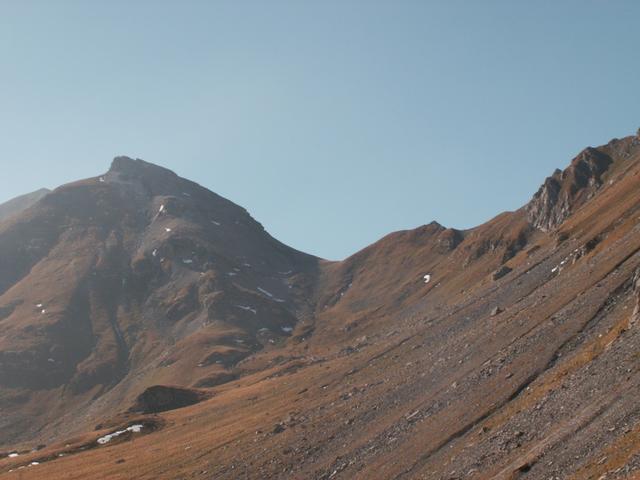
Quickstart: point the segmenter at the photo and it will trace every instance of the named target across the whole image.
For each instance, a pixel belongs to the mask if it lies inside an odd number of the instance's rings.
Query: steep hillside
[[[327,263],[291,250],[274,241],[238,207],[156,167],[129,160],[115,163],[109,175],[59,189],[0,232],[0,246],[13,255],[1,255],[2,272],[15,272],[4,279],[0,304],[8,313],[0,323],[3,404],[11,407],[9,418],[44,427],[43,431],[15,429],[4,437],[7,445],[0,469],[10,479],[19,469],[23,478],[108,479],[150,478],[255,479],[624,479],[640,477],[640,286],[640,137],[627,137],[580,153],[566,170],[553,173],[524,208],[503,214],[476,228],[461,232],[432,223],[415,230],[393,233],[344,261]],[[119,232],[116,253],[106,256],[109,235],[55,216],[51,199],[78,188],[111,195],[106,209],[86,199],[81,203],[105,214],[98,223]],[[58,345],[52,368],[64,357],[59,373],[40,379],[31,362],[51,363],[41,355],[42,345]],[[208,221],[232,225],[238,216],[252,234],[228,243]],[[229,260],[256,252],[264,252],[245,261],[253,266],[265,259],[264,269],[246,271]],[[233,282],[221,283],[210,290],[206,279],[236,271]],[[68,427],[52,420],[56,412],[83,417]],[[53,399],[61,393],[80,407],[72,413]],[[220,328],[233,330],[233,343],[242,335],[242,349],[217,334]],[[167,180],[175,204],[169,203],[163,182],[150,181],[150,171]],[[169,248],[175,235],[203,245]],[[201,361],[205,344],[216,352],[214,366]],[[58,409],[28,420],[48,400]],[[197,286],[197,302],[182,301],[193,281]],[[76,260],[84,250],[92,252],[93,263]],[[212,305],[206,314],[215,327],[203,325],[203,305]],[[211,270],[194,268],[210,255]],[[74,335],[55,335],[69,324]],[[170,320],[170,308],[179,308],[178,319]],[[53,229],[51,225],[68,225],[79,230]],[[38,239],[18,246],[18,237]],[[208,343],[196,340],[215,330]],[[82,338],[81,323],[92,329]],[[90,279],[95,268],[102,284]],[[162,204],[172,213],[158,216]],[[192,209],[207,204],[202,216]],[[92,337],[91,351],[80,351]],[[49,311],[62,313],[48,321]]]

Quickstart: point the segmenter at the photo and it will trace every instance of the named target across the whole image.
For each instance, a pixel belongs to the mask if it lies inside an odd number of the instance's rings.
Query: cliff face
[[[613,140],[606,145],[597,148],[589,147],[578,154],[564,171],[557,169],[543,184],[526,207],[529,222],[535,227],[546,232],[552,231],[596,194],[610,176],[611,172],[636,154],[640,149],[640,135]]]
[[[559,225],[596,192],[603,184],[602,178],[613,162],[609,156],[593,148],[587,148],[576,157],[568,168],[563,171],[557,169],[552,176],[548,177],[527,206],[528,217],[533,226],[544,231],[551,231]]]

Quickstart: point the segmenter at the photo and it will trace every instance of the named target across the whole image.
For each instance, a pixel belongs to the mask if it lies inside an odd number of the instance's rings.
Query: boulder
[[[184,388],[173,386],[156,385],[148,388],[141,394],[137,398],[135,403],[130,409],[131,412],[142,413],[156,413],[186,407],[201,402],[210,396],[206,393],[195,389]]]
[[[513,269],[505,265],[504,265],[494,272],[492,277],[494,281],[495,281],[505,276],[511,272],[512,270]]]

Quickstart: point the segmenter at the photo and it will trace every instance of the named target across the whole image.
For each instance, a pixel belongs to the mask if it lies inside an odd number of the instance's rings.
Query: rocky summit
[[[166,169],[141,160],[118,156],[105,174],[22,197],[0,207],[0,478],[45,479],[575,479],[640,479],[640,136],[631,136],[580,152],[564,171],[555,170],[527,205],[466,231],[432,222],[413,230],[392,233],[343,261],[333,263],[298,251],[274,239],[245,209]]]

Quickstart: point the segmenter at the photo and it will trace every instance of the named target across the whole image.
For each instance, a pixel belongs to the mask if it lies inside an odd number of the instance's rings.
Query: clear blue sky
[[[113,156],[125,154],[165,166],[246,207],[276,237],[294,247],[331,259],[343,258],[393,230],[412,228],[434,220],[460,229],[478,224],[500,212],[521,207],[554,168],[564,167],[581,148],[633,133],[640,127],[640,2],[636,0],[460,1],[295,0],[291,1],[64,1],[0,0],[0,202],[26,192],[105,172]]]

